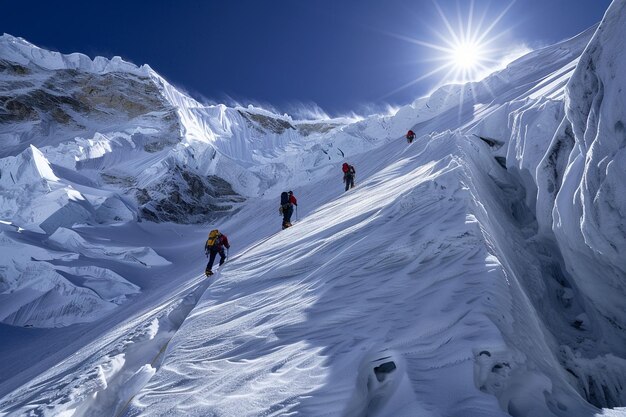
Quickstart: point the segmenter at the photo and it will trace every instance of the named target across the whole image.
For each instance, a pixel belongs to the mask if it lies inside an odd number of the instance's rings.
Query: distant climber
[[[409,130],[406,135],[407,142],[410,144],[414,139],[415,137],[415,133],[411,130]]]
[[[205,253],[209,259],[208,263],[205,270],[206,277],[213,275],[212,268],[214,262],[217,254],[219,253],[220,257],[219,265],[221,266],[225,261],[230,247],[227,236],[221,233],[216,228],[210,232],[207,240],[205,244]],[[226,247],[227,253],[223,252]]]
[[[349,164],[344,162],[344,163],[342,167],[343,174],[344,172],[343,180],[345,184],[345,191],[348,191],[349,189],[354,187],[355,174],[356,174],[354,166],[350,165]]]
[[[281,192],[281,200],[279,209],[279,213],[283,216],[282,230],[292,226],[291,221],[291,217],[295,208],[292,207],[297,206],[297,200],[294,196],[292,190],[287,192]]]

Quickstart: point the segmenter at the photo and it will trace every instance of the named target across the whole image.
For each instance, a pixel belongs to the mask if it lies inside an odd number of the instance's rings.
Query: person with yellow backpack
[[[216,228],[210,232],[207,240],[205,244],[205,253],[209,260],[205,270],[206,277],[213,275],[212,268],[214,262],[217,254],[219,253],[220,257],[219,265],[221,266],[226,260],[230,246],[226,235],[222,234]],[[226,247],[227,253],[223,252]]]

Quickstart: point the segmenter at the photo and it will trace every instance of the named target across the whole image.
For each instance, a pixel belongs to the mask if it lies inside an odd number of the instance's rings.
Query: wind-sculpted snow
[[[377,172],[361,183],[358,188],[320,207],[292,228],[282,232],[233,261],[211,286],[170,344],[162,366],[143,391],[137,395],[127,415],[159,415],[184,414],[236,416],[281,415],[412,416],[421,415],[505,416],[503,409],[529,416],[586,416],[590,409],[572,388],[537,320],[535,311],[525,292],[535,284],[525,277],[522,264],[511,264],[516,251],[525,251],[522,237],[510,234],[514,220],[491,175],[502,175],[503,170],[493,159],[487,145],[474,138],[450,134],[432,136],[429,142],[405,152],[403,142],[390,146],[378,161],[364,155],[357,161],[374,165]]]
[[[60,260],[69,261],[78,257],[70,252],[60,252],[29,246],[8,236],[6,231],[0,233],[0,249],[3,255],[0,265],[0,322],[11,325],[29,327],[59,327],[84,322],[92,321],[105,315],[125,300],[126,296],[138,292],[138,288],[110,270],[97,267],[69,267],[55,266],[52,262]],[[39,262],[32,262],[31,258],[36,258]]]
[[[4,58],[25,66],[31,63],[48,70],[69,69],[79,70],[92,73],[102,74],[114,72],[125,72],[136,75],[148,75],[149,67],[145,66],[139,68],[131,63],[124,61],[118,56],[110,60],[102,57],[97,57],[93,60],[84,54],[76,53],[65,55],[60,53],[39,48],[23,39],[4,34],[0,38],[0,49],[2,49]]]
[[[569,65],[555,75],[552,81],[532,94],[530,99],[518,104],[512,103],[500,114],[508,116],[507,128],[503,129],[502,117],[493,113],[473,128],[483,139],[495,138],[506,145],[506,166],[522,185],[528,212],[518,210],[516,216],[534,241],[534,245],[546,260],[551,258],[546,290],[548,294],[553,293],[565,308],[562,325],[555,325],[554,313],[545,310],[548,304],[535,296],[536,302],[549,327],[562,345],[559,359],[567,371],[574,376],[577,388],[589,401],[598,406],[624,405],[626,365],[624,350],[626,342],[623,301],[626,294],[624,254],[624,193],[623,180],[625,163],[619,158],[623,150],[621,123],[626,117],[623,97],[619,92],[624,86],[623,68],[626,64],[623,56],[626,3],[622,1],[615,1],[572,72]],[[568,325],[580,331],[578,336],[563,331]],[[567,80],[567,87],[562,89],[563,80]],[[501,150],[495,150],[495,154],[503,155]]]
[[[95,188],[93,183],[83,187],[80,175],[70,173],[70,178],[79,181],[79,183],[57,176],[50,163],[41,151],[31,145],[30,147],[17,156],[0,159],[0,186],[2,190],[0,216],[6,221],[10,221],[25,229],[40,231],[53,232],[59,227],[70,227],[77,223],[107,223],[125,220],[132,220],[136,217],[129,207],[115,193],[103,191]],[[56,168],[57,171],[67,173],[61,168]]]
[[[621,337],[610,344],[622,355],[626,354],[624,300],[626,296],[626,187],[624,181],[626,177],[626,100],[624,96],[626,85],[624,49],[626,45],[626,1],[615,1],[607,12],[606,17],[582,56],[578,66],[567,86],[566,108],[568,124],[564,129],[569,129],[575,141],[570,153],[562,156],[568,158],[568,166],[562,178],[553,213],[553,227],[570,272],[585,295],[600,315],[596,324],[607,334],[620,333]]]
[[[124,320],[117,329],[110,329],[104,337],[97,339],[83,348],[88,356],[86,361],[82,356],[69,356],[60,363],[35,378],[27,393],[16,392],[0,399],[0,414],[5,415],[36,415],[49,417],[65,415],[98,417],[105,415],[120,415],[126,405],[128,399],[142,387],[153,375],[162,353],[169,340],[196,302],[199,296],[206,289],[206,283],[196,283],[180,291],[176,291],[163,303],[136,317]],[[69,373],[59,372],[59,367],[75,369]],[[30,401],[34,398],[46,399],[43,401]],[[25,407],[21,406],[24,402],[29,404]]]
[[[547,151],[550,142],[551,136],[563,118],[564,114],[562,101],[542,98],[530,101],[512,113],[510,117],[511,131],[510,145],[506,156],[509,170],[517,173],[524,186],[526,194],[526,206],[534,210],[537,200],[537,178],[536,170]],[[537,140],[537,138],[544,138],[549,140]]]
[[[290,179],[288,187],[306,181],[311,181],[311,170],[328,167],[339,162],[345,157],[342,148],[353,154],[380,145],[378,140],[364,140],[357,134],[341,132],[349,121],[340,119],[317,122],[295,121],[286,115],[278,115],[252,106],[231,108],[224,105],[205,106],[183,94],[154,73],[153,78],[161,86],[164,96],[175,108],[184,128],[185,145],[178,147],[175,155],[179,164],[195,171],[201,175],[216,175],[230,183],[234,191],[245,196],[258,196],[272,190],[280,178]]]
[[[88,242],[77,233],[71,230],[63,228],[59,228],[47,239],[54,243],[62,250],[75,252],[91,258],[96,258],[113,259],[127,263],[137,263],[147,267],[168,265],[170,262],[160,256],[152,249],[148,247],[139,248],[135,247],[118,247],[107,245],[99,245]]]

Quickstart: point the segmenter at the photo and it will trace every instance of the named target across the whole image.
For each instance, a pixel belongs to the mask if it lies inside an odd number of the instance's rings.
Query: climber
[[[409,130],[406,135],[407,142],[410,144],[414,139],[415,137],[415,133],[411,130]]]
[[[344,163],[342,167],[343,174],[344,172],[343,180],[345,184],[345,191],[348,191],[349,189],[354,187],[355,174],[355,170],[354,166],[350,165],[349,164],[344,162]]]
[[[213,275],[212,268],[214,262],[217,254],[219,253],[220,257],[219,265],[221,266],[225,261],[228,255],[228,251],[230,247],[227,236],[221,233],[216,228],[210,232],[207,240],[205,244],[205,253],[209,260],[205,270],[206,277]],[[226,248],[226,253],[224,252],[224,248]]]
[[[287,192],[281,192],[281,201],[279,209],[279,212],[283,217],[282,230],[292,226],[291,221],[291,217],[294,211],[293,206],[297,206],[297,200],[294,196],[292,190]]]

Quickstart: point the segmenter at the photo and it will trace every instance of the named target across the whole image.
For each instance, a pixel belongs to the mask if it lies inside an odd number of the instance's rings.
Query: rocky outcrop
[[[277,134],[281,134],[288,130],[294,130],[296,129],[289,121],[275,117],[262,114],[240,110],[237,112],[247,120],[251,127],[256,128],[260,132],[268,131]]]
[[[135,197],[139,205],[139,213],[141,218],[155,222],[166,221],[186,224],[205,223],[234,212],[245,199],[234,191],[229,183],[217,176],[204,177],[192,172],[176,166],[164,176],[164,180],[148,188],[140,188],[135,190]]]

